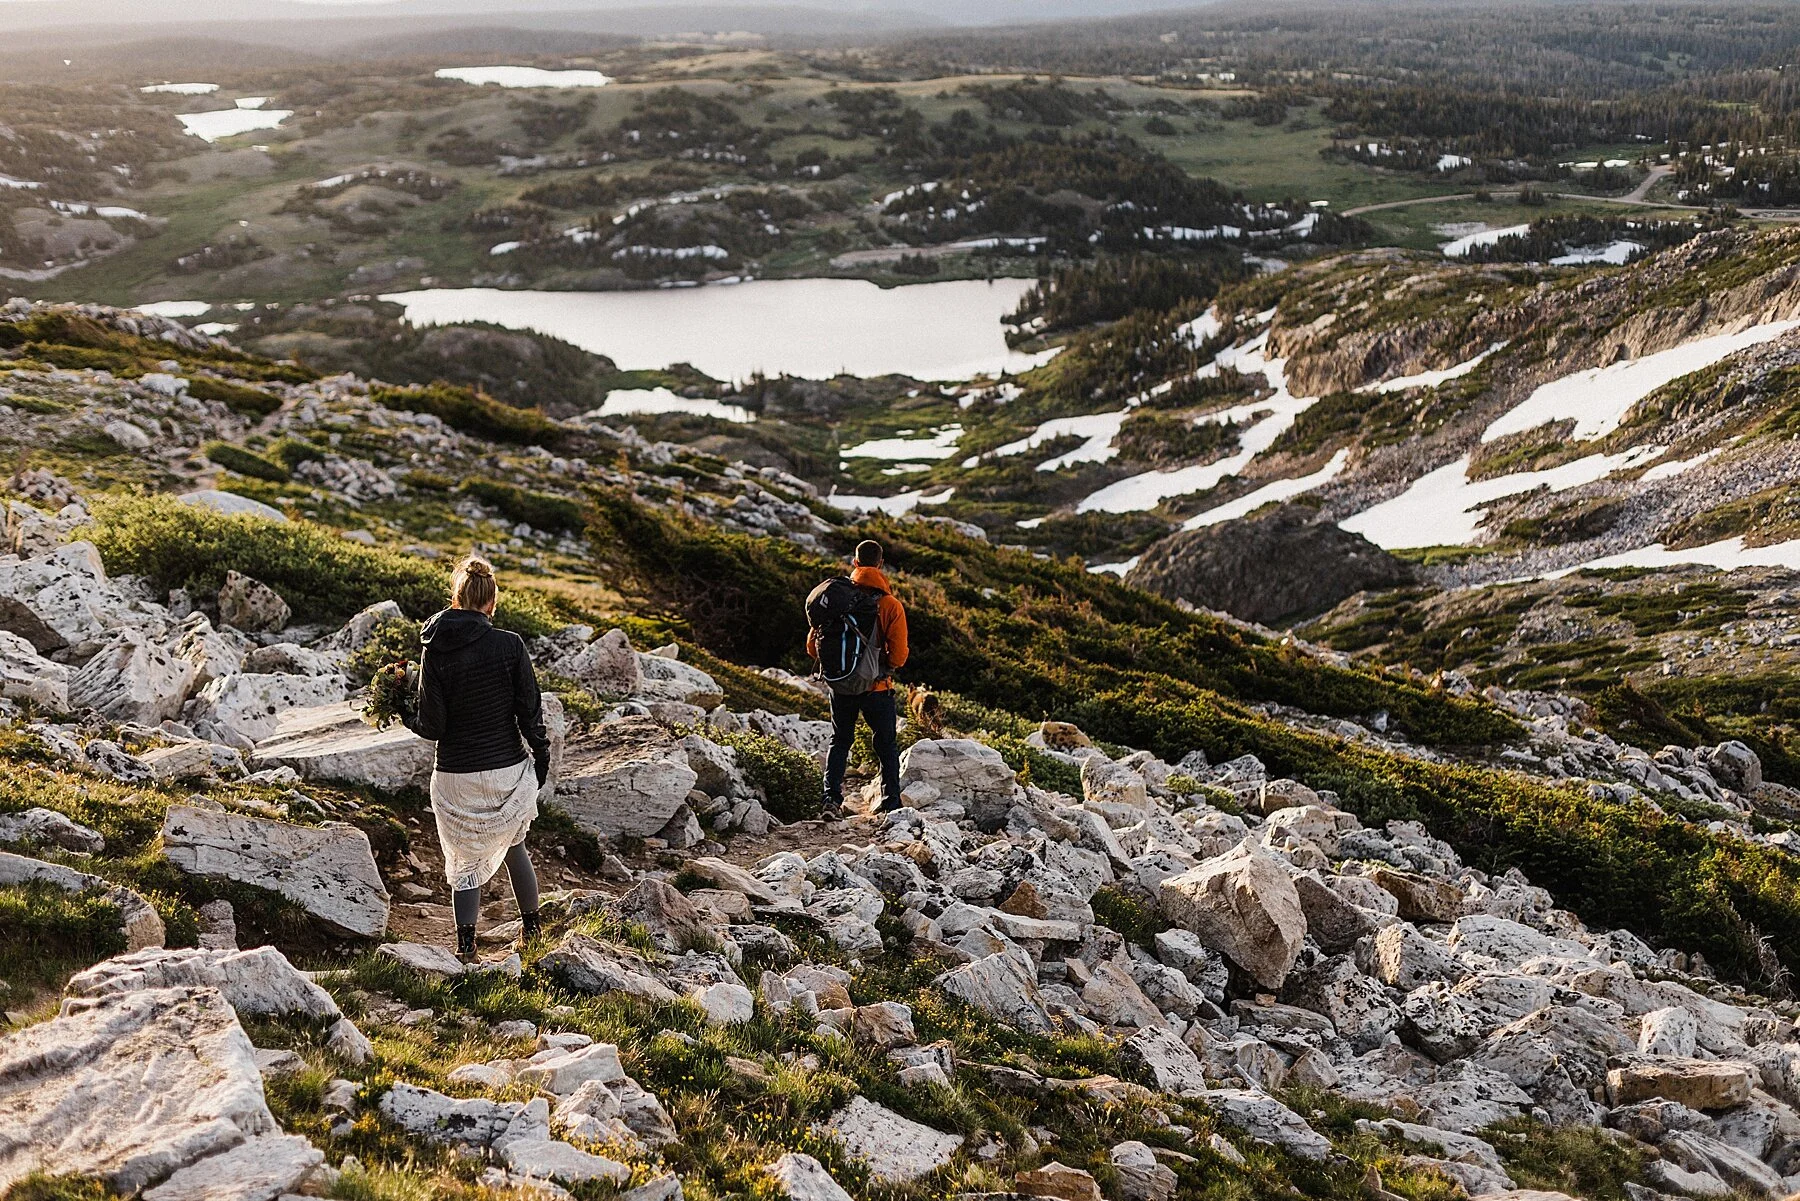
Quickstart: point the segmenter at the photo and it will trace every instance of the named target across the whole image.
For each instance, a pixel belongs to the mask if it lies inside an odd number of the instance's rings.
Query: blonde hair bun
[[[497,600],[497,588],[491,564],[482,557],[471,555],[458,564],[451,581],[451,597],[453,607],[459,608],[491,611]]]

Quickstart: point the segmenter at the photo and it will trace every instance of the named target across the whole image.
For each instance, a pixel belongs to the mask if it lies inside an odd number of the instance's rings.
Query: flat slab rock
[[[344,702],[293,709],[282,715],[273,733],[258,741],[250,757],[253,770],[290,766],[304,779],[364,786],[391,792],[410,787],[427,788],[435,759],[435,744],[418,737],[399,723],[379,731],[365,723],[355,702]]]
[[[144,950],[109,959],[73,976],[64,989],[69,997],[109,997],[148,989],[209,987],[217,989],[237,1013],[267,1016],[300,1016],[316,1019],[335,1019],[343,1016],[334,999],[305,973],[295,968],[277,948],[266,946],[245,950],[165,949]]]
[[[859,1095],[815,1130],[838,1138],[849,1153],[866,1161],[874,1180],[881,1183],[903,1183],[923,1177],[946,1165],[964,1140],[962,1136],[947,1134],[910,1120]]]
[[[376,865],[367,834],[345,823],[304,826],[195,806],[175,805],[168,810],[163,828],[164,855],[178,868],[191,875],[228,879],[278,892],[336,931],[371,939],[385,933],[391,901]]]
[[[1312,1129],[1301,1116],[1277,1100],[1261,1092],[1249,1090],[1221,1089],[1207,1093],[1203,1099],[1218,1115],[1221,1121],[1258,1139],[1275,1145],[1303,1158],[1325,1160],[1331,1153],[1331,1145],[1325,1137]]]
[[[214,988],[147,989],[95,999],[66,999],[61,1016],[0,1039],[0,1190],[32,1172],[97,1176],[128,1196],[190,1165],[257,1137],[280,1134],[265,1099],[253,1048],[229,1002]]]
[[[143,1201],[270,1201],[297,1188],[324,1160],[324,1154],[303,1137],[291,1135],[271,1135],[248,1140],[233,1148],[180,1169],[162,1183],[143,1192]]]

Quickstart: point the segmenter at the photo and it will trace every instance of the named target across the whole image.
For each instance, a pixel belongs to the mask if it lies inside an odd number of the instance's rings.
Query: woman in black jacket
[[[473,960],[481,888],[505,862],[527,940],[540,931],[537,881],[524,841],[537,810],[537,797],[548,776],[550,752],[536,677],[521,637],[491,625],[498,594],[491,564],[473,555],[459,565],[452,579],[452,606],[427,620],[420,635],[424,646],[416,711],[405,723],[415,734],[438,743],[430,794],[453,897],[459,958]]]

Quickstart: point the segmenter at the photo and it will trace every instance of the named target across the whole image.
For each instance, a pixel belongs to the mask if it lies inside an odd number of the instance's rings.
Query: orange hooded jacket
[[[876,567],[856,566],[849,577],[855,585],[876,589],[882,593],[878,606],[876,637],[882,648],[882,665],[886,673],[905,665],[909,652],[907,622],[903,604],[894,596],[885,575]],[[816,660],[818,656],[816,631],[809,630],[806,649],[809,656]],[[871,691],[889,691],[893,687],[891,677],[885,674],[871,686]]]

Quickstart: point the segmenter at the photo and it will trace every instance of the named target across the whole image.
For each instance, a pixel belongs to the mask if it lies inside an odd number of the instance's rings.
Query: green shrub
[[[783,823],[806,820],[817,816],[822,802],[823,776],[815,761],[809,756],[768,735],[752,732],[721,733],[706,730],[706,736],[719,743],[736,749],[738,763],[748,781],[762,792],[766,810]]]
[[[493,440],[518,444],[549,444],[557,439],[561,429],[537,410],[512,406],[469,388],[451,384],[440,380],[426,386],[410,388],[378,387],[371,389],[370,395],[377,403],[394,410],[430,413],[461,432]]]
[[[362,546],[342,539],[329,529],[305,521],[277,522],[244,515],[227,516],[162,495],[96,498],[91,536],[110,572],[144,575],[159,589],[186,588],[203,595],[214,593],[232,568],[267,584],[283,597],[302,621],[341,621],[373,603],[393,599],[409,617],[420,618],[445,606],[448,587],[447,572],[427,562],[387,549]],[[541,599],[527,591],[503,590],[496,624],[527,635],[546,634],[558,624]]]
[[[496,508],[512,522],[524,522],[537,529],[563,533],[579,533],[585,526],[585,513],[582,505],[576,500],[495,481],[476,479],[462,484],[462,491]]]
[[[298,468],[301,463],[311,461],[322,461],[326,453],[325,449],[310,442],[295,438],[288,437],[281,439],[269,448],[268,456],[281,464],[290,472]]]
[[[54,1175],[38,1172],[33,1172],[17,1181],[3,1193],[4,1201],[111,1201],[120,1196],[102,1181],[93,1178],[76,1175]]]
[[[289,470],[281,465],[238,445],[214,440],[204,445],[203,454],[215,464],[237,474],[278,483],[287,482],[290,477]]]
[[[1612,1132],[1593,1127],[1552,1128],[1524,1117],[1502,1122],[1478,1132],[1497,1148],[1509,1173],[1522,1188],[1561,1192],[1595,1201],[1627,1201],[1626,1182],[1644,1183],[1646,1162],[1644,1154],[1609,1136]]]
[[[1170,924],[1154,907],[1144,904],[1118,888],[1110,885],[1098,890],[1090,900],[1097,922],[1117,932],[1129,942],[1153,951],[1155,935],[1170,928]]]
[[[259,389],[206,376],[195,376],[189,380],[188,393],[198,399],[214,401],[224,404],[233,411],[249,417],[262,418],[278,410],[282,403],[280,399]]]

